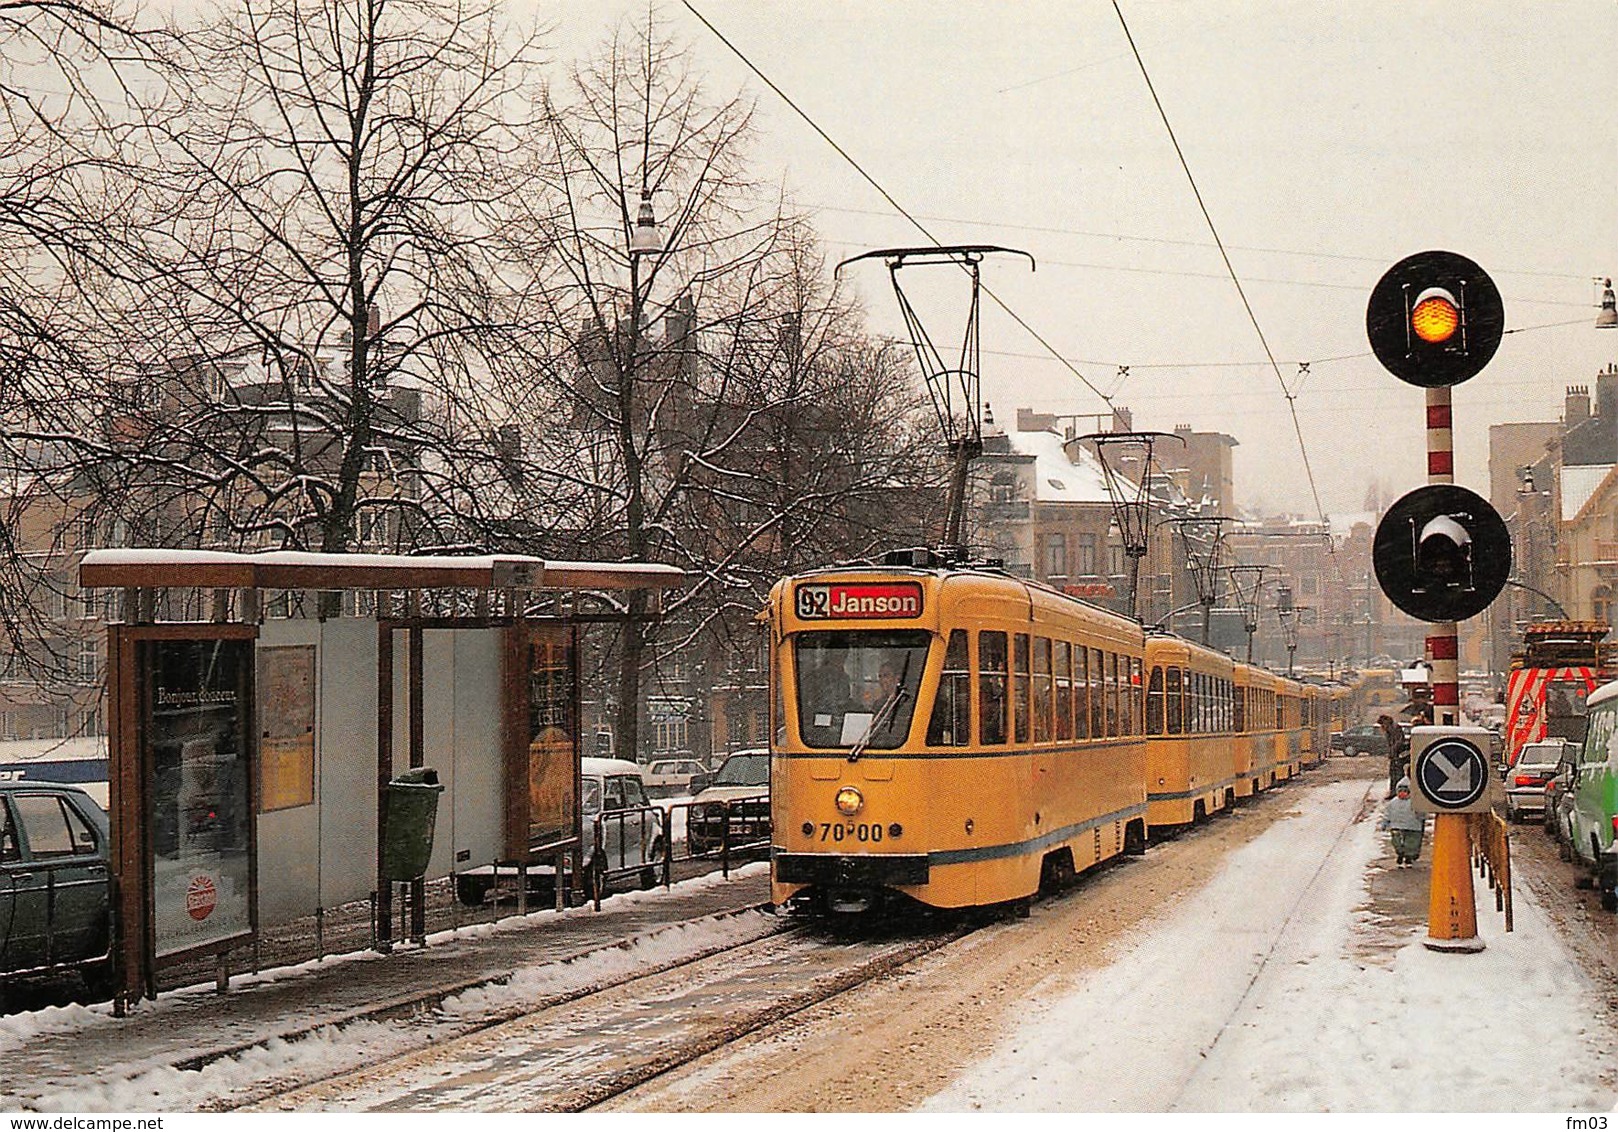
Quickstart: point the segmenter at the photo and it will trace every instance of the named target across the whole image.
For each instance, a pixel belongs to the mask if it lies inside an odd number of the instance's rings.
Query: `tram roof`
[[[424,556],[273,551],[257,553],[149,548],[90,550],[79,564],[80,584],[87,587],[122,588],[184,588],[361,590],[449,588],[494,589],[594,589],[615,590],[664,589],[680,585],[687,575],[680,568],[662,564],[553,561],[526,555]]]

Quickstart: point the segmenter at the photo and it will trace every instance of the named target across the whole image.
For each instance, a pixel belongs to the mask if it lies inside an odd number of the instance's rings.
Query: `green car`
[[[1618,912],[1618,848],[1614,842],[1615,823],[1618,819],[1618,682],[1611,682],[1594,691],[1587,700],[1588,726],[1571,786],[1572,807],[1569,816],[1571,848],[1577,860],[1589,869],[1605,910]]]
[[[107,816],[85,791],[74,786],[41,782],[0,781],[0,989],[28,978],[78,971],[95,997],[111,988],[111,919],[109,873],[109,826]]]

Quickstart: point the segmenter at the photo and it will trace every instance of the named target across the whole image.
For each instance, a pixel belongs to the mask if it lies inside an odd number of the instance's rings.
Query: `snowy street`
[[[1479,955],[1436,954],[1421,945],[1426,926],[1390,920],[1369,896],[1368,883],[1380,874],[1426,895],[1426,870],[1387,875],[1387,837],[1374,828],[1381,782],[1350,779],[1299,793],[1297,813],[1232,855],[1217,879],[1165,921],[1123,942],[1111,967],[1051,999],[960,1081],[928,1103],[930,1109],[1202,1111],[1557,1111],[1613,1108],[1612,1026],[1604,993],[1573,965],[1532,896],[1518,888],[1514,932],[1506,934],[1487,887],[1479,885],[1479,932],[1488,945]],[[1111,1026],[1073,1026],[1074,1019],[1112,1019]]]
[[[616,1111],[1606,1112],[1615,1106],[1614,1021],[1607,999],[1613,918],[1589,912],[1535,826],[1516,826],[1515,932],[1507,934],[1487,886],[1477,885],[1481,954],[1440,954],[1424,948],[1428,870],[1395,870],[1386,834],[1376,831],[1383,783],[1368,760],[1333,759],[1326,767],[1036,904],[1030,919],[995,922],[848,992],[798,1011],[645,1082],[602,1106]],[[662,1046],[692,1022],[692,988],[676,980],[626,1016],[564,1039],[523,1078],[528,1056],[490,1046],[458,1062],[450,1038],[531,1017],[567,989],[630,980],[770,933],[774,918],[755,912],[659,927],[760,891],[760,864],[728,883],[715,876],[608,900],[601,913],[542,914],[437,940],[414,959],[355,956],[271,973],[221,997],[204,987],[162,996],[119,1021],[104,1007],[63,1007],[5,1019],[0,1044],[20,1075],[5,1108],[53,1111],[191,1111],[242,1106],[341,1112],[400,1102],[295,1086],[370,1066],[410,1082],[410,1067],[431,1051],[433,1074],[414,1080],[410,1108],[455,1107],[456,1082],[481,1080],[491,1055],[507,1063],[508,1087],[473,1103],[520,1110],[582,1078],[566,1071],[611,1047],[631,1058],[630,1033]],[[489,981],[409,1015],[339,1020],[333,996],[340,985],[356,997],[409,981],[411,970],[485,972]],[[233,1031],[240,1050],[182,1069],[171,1051],[198,1051]],[[79,1075],[86,1062],[99,1067],[93,1084]],[[823,940],[828,960],[846,948]],[[756,984],[783,983],[784,970]]]

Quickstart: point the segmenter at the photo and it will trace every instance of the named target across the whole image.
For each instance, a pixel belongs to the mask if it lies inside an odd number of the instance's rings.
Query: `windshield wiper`
[[[869,745],[877,731],[887,725],[906,696],[906,682],[911,658],[907,655],[896,687],[873,716],[864,733],[849,750],[848,762],[853,763],[857,762]]]

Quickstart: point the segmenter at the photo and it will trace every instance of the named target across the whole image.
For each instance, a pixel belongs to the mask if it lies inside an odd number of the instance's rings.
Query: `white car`
[[[580,810],[584,870],[580,879],[586,895],[604,894],[616,881],[631,880],[645,890],[656,886],[665,857],[664,810],[650,803],[639,765],[627,760],[587,757],[581,759]],[[484,902],[499,880],[496,866],[481,866],[457,874],[457,898],[464,904],[475,906]],[[553,869],[548,861],[534,861],[527,869],[531,890],[554,885]],[[512,877],[509,864],[502,875]]]
[[[657,867],[664,859],[663,820],[665,811],[649,802],[640,765],[626,760],[587,758],[581,759],[581,804],[585,862],[584,883],[587,894],[604,893],[615,878],[633,876],[644,890],[657,884]]]
[[[665,759],[654,759],[645,770],[643,777],[647,792],[654,797],[662,797],[692,793],[692,782],[700,776],[705,780],[709,776],[709,772],[702,762],[693,758],[669,758]]]

